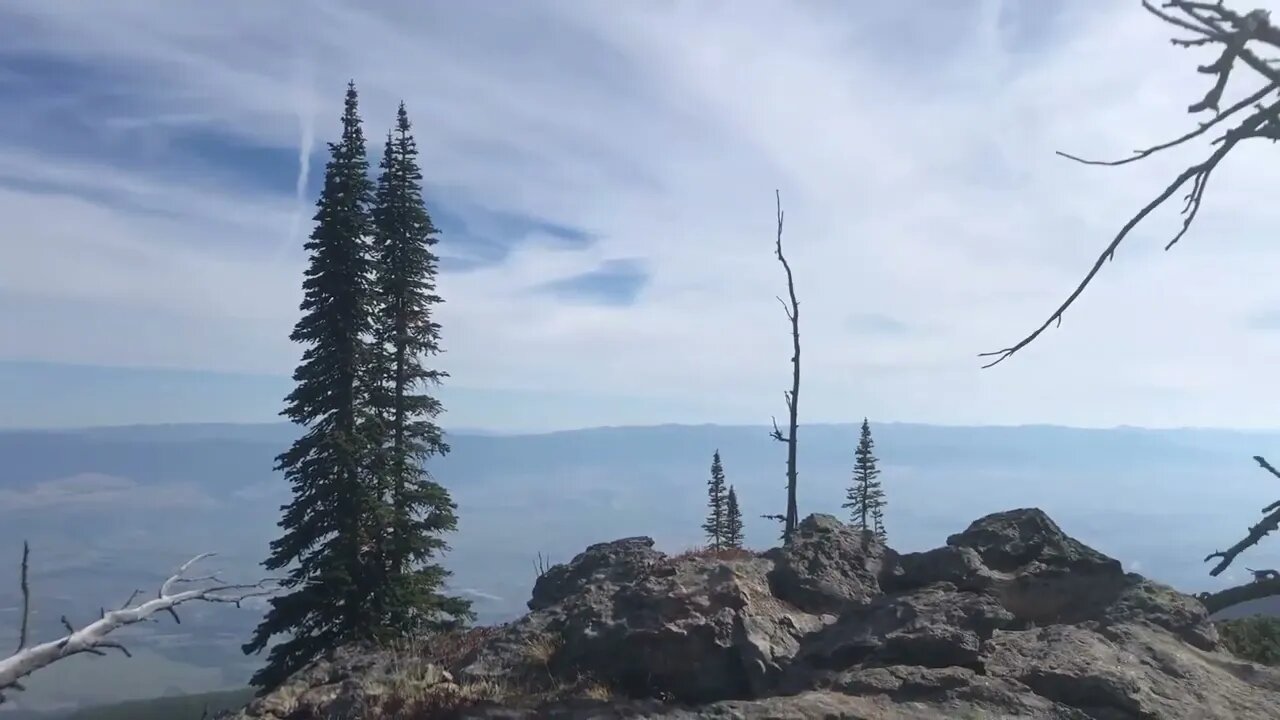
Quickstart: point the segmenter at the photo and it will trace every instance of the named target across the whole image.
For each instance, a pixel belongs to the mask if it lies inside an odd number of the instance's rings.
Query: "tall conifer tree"
[[[261,652],[273,636],[285,634],[291,637],[271,648],[267,663],[250,681],[260,687],[272,687],[326,650],[345,641],[371,636],[380,620],[369,609],[372,530],[368,523],[377,501],[364,478],[371,444],[364,435],[367,387],[363,381],[369,359],[370,304],[369,209],[372,188],[354,83],[347,88],[340,141],[332,143],[312,233],[304,248],[311,254],[303,285],[302,315],[289,338],[305,346],[302,362],[294,372],[295,389],[287,396],[283,415],[307,430],[276,462],[293,488],[293,500],[282,508],[282,536],[271,543],[267,569],[291,568],[282,585],[291,592],[271,599],[269,612],[243,648],[246,653]]]
[[[423,468],[423,461],[450,451],[435,420],[443,406],[430,392],[448,373],[429,367],[426,361],[440,352],[440,326],[433,318],[433,307],[443,302],[436,289],[437,259],[431,248],[439,239],[423,200],[417,149],[406,107],[401,102],[394,131],[387,136],[373,208],[376,301],[374,341],[376,360],[372,367],[373,405],[381,429],[378,471],[390,529],[383,544],[388,605],[385,609],[388,626],[394,631],[438,629],[472,617],[469,601],[440,593],[449,573],[438,563],[438,555],[449,548],[442,535],[457,529],[456,506],[447,490]]]
[[[743,547],[744,537],[744,529],[742,517],[735,489],[730,485],[728,492],[726,502],[725,547],[739,549]]]
[[[726,529],[726,510],[725,477],[718,448],[714,453],[708,483],[708,516],[702,527],[711,547],[718,550],[725,546],[727,536]]]

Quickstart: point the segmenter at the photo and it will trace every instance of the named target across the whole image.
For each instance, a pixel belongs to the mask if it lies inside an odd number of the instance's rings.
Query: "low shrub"
[[[1216,623],[1224,647],[1238,657],[1265,665],[1280,666],[1280,618],[1263,616],[1253,616],[1244,618],[1221,621]]]

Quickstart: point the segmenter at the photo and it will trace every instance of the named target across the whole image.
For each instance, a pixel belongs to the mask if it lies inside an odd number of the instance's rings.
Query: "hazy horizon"
[[[292,380],[286,375],[252,375],[232,373],[210,373],[170,368],[116,367],[0,360],[0,430],[69,430],[118,427],[176,425],[257,425],[288,424],[278,416],[285,394],[292,388]],[[655,415],[651,406],[638,418],[610,421],[607,413],[593,413],[598,422],[548,424],[520,418],[546,418],[548,408],[556,408],[556,398],[547,394],[507,392],[459,388],[447,384],[438,390],[446,409],[440,419],[446,432],[515,435],[555,433],[596,428],[717,425],[727,427],[756,427],[768,425],[767,416],[754,420],[681,419]],[[1095,430],[1132,428],[1158,430],[1217,430],[1248,433],[1280,431],[1280,426],[1111,423],[1075,424],[1048,419],[1019,422],[935,422],[925,419],[869,417],[873,422],[944,427],[1054,427]],[[227,397],[253,400],[249,418],[230,409],[220,417],[217,408],[225,408]],[[859,423],[865,415],[806,421],[802,413],[801,427]],[[486,411],[501,406],[506,408],[508,420],[485,423]],[[117,377],[117,383],[98,383],[100,372]],[[37,414],[30,411],[35,397],[43,398]]]
[[[956,424],[921,422],[908,420],[882,420],[866,418],[874,427],[883,425],[962,429],[1004,429],[1037,428],[1089,431],[1132,430],[1167,431],[1198,431],[1264,435],[1280,434],[1280,426],[1251,428],[1216,426],[1182,426],[1133,425],[1125,424],[1102,426],[1070,425],[1047,422],[1034,422],[1003,424]],[[442,428],[445,434],[507,436],[533,436],[571,433],[588,430],[715,427],[729,429],[760,428],[771,429],[769,423],[727,423],[671,421],[657,422],[571,426],[546,429],[512,429],[471,426],[450,427],[446,424]],[[206,420],[202,421],[175,421],[50,425],[0,425],[0,432],[67,432],[107,430],[148,429],[178,427],[223,427],[285,426],[293,424],[286,420],[265,421]],[[799,428],[811,427],[858,426],[864,418],[798,424]]]

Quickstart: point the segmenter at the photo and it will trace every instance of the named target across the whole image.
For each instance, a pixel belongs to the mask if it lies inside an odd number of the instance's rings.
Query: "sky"
[[[1205,53],[1170,46],[1171,29],[1127,0],[855,3],[751,0],[493,3],[310,0],[270,3],[6,0],[0,13],[0,427],[275,419],[302,351],[286,339],[298,316],[305,238],[347,80],[356,81],[367,135],[375,149],[405,101],[422,151],[426,201],[440,235],[445,427],[527,430],[668,422],[765,423],[784,414],[790,352],[783,271],[773,254],[776,189],[785,211],[784,242],[801,301],[802,423],[872,419],[939,423],[1277,427],[1280,303],[1276,148],[1246,146],[1217,171],[1196,227],[1173,251],[1161,250],[1179,221],[1173,206],[1138,229],[1062,323],[1009,361],[985,371],[977,354],[1009,346],[1039,324],[1069,292],[1118,228],[1181,169],[1207,152],[1203,142],[1123,168],[1083,167],[1053,152],[1117,158],[1195,127],[1185,108],[1206,92]],[[1227,91],[1235,99],[1259,86],[1242,71]]]

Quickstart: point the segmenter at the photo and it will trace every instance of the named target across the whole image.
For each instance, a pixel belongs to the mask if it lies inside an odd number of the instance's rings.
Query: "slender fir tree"
[[[287,397],[283,415],[307,430],[276,462],[293,488],[293,500],[282,508],[282,536],[273,542],[265,566],[272,570],[291,567],[283,584],[290,593],[270,599],[270,609],[243,650],[247,654],[262,651],[273,636],[285,634],[291,637],[271,648],[266,665],[250,680],[256,686],[270,688],[329,648],[346,641],[371,636],[379,621],[367,602],[372,580],[370,549],[375,531],[369,525],[377,500],[365,481],[364,471],[371,447],[364,433],[367,389],[362,379],[369,360],[370,303],[369,208],[372,190],[355,86],[348,85],[340,141],[328,145],[331,154],[314,218],[316,225],[305,247],[310,254],[299,320],[289,338],[305,346],[302,361],[293,374],[296,387]]]
[[[878,476],[877,459],[873,454],[874,445],[868,421],[864,418],[861,428],[860,440],[855,453],[855,465],[852,482],[846,493],[847,502],[841,506],[850,509],[852,524],[856,527],[865,530],[873,529],[875,508],[877,507]]]
[[[390,527],[383,544],[387,594],[386,621],[390,631],[434,630],[473,618],[468,600],[441,594],[449,573],[438,561],[438,555],[449,548],[442,534],[457,530],[456,506],[447,490],[423,468],[423,461],[450,451],[436,420],[443,407],[430,393],[448,374],[427,364],[440,350],[440,325],[433,319],[433,308],[443,302],[436,289],[438,259],[432,250],[439,238],[423,200],[417,149],[406,108],[401,102],[393,132],[387,138],[372,212],[375,271],[374,361],[372,367],[373,407],[381,431],[378,471]]]
[[[708,483],[708,516],[702,527],[711,547],[718,550],[726,546],[727,531],[726,514],[725,478],[718,448],[714,453]]]
[[[738,549],[743,547],[744,537],[744,529],[742,517],[737,497],[734,488],[730,486],[727,494],[725,506],[725,524],[724,547]]]
[[[884,525],[884,508],[886,504],[883,491],[880,485],[880,481],[876,480],[874,488],[872,510],[873,531],[878,539],[883,542],[887,541],[887,532]]]

